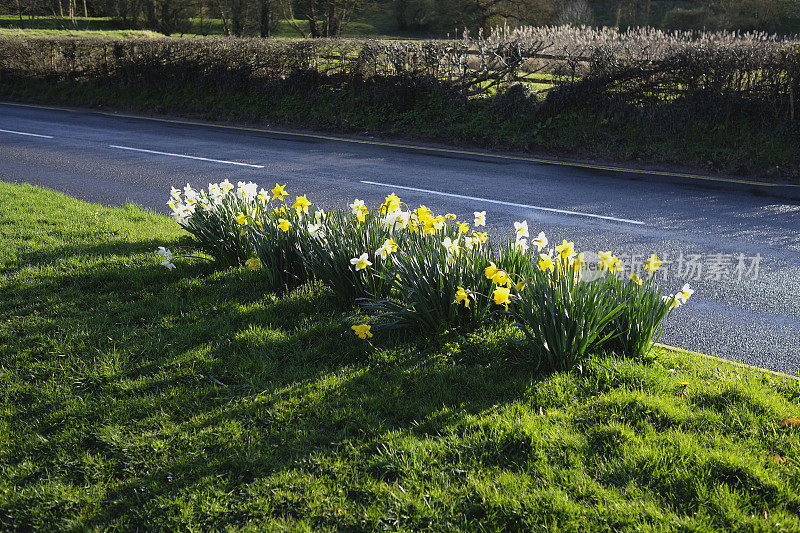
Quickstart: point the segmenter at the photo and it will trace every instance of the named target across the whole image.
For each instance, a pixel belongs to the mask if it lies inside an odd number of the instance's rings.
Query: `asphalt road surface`
[[[269,189],[278,180],[291,193],[307,193],[310,201],[327,209],[344,206],[356,197],[374,205],[394,190],[408,205],[426,204],[438,213],[450,212],[471,221],[473,211],[487,211],[488,227],[493,236],[511,235],[514,221],[528,220],[532,236],[544,229],[551,243],[572,239],[579,250],[612,250],[623,257],[628,267],[655,252],[666,259],[663,283],[667,291],[677,291],[688,280],[696,291],[691,301],[670,316],[661,342],[799,376],[800,370],[800,201],[777,191],[687,179],[547,164],[486,155],[375,145],[318,137],[165,122],[80,110],[58,110],[0,104],[0,181],[33,183],[111,207],[131,201],[164,213],[170,187],[191,184],[198,188],[223,180],[254,181]]]

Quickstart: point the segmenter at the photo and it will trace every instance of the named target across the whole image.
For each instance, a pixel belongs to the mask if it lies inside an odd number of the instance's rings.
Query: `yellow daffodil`
[[[621,260],[617,256],[612,256],[608,264],[608,271],[613,274],[617,274],[623,270],[623,265]]]
[[[446,220],[451,220],[455,221],[457,218],[457,216],[456,215],[452,213],[449,213],[444,216],[445,221]]]
[[[281,218],[280,217],[278,226],[282,231],[287,232],[291,226],[291,224],[288,220]]]
[[[540,253],[539,257],[538,266],[540,270],[545,271],[549,270],[552,272],[554,269],[555,264],[554,264],[552,256],[552,251],[548,254]]]
[[[526,286],[527,285],[523,282],[521,281],[515,284],[515,288],[517,292],[521,292],[525,290]]]
[[[372,338],[374,336],[371,332],[371,326],[367,324],[363,324],[359,325],[355,325],[350,327],[360,339]]]
[[[283,206],[277,207],[273,209],[273,213],[278,214],[286,214],[287,212],[286,206],[285,205]]]
[[[560,245],[556,246],[555,250],[563,260],[569,260],[576,256],[576,252],[574,250],[574,242],[568,242],[565,238]]]
[[[497,272],[498,272],[498,268],[496,266],[494,262],[490,262],[490,266],[486,267],[485,270],[485,275],[487,279],[492,280]]]
[[[261,264],[260,260],[259,259],[255,257],[251,257],[246,261],[245,262],[246,267],[251,270],[256,270],[260,268]]]
[[[644,283],[642,279],[638,274],[634,273],[630,274],[629,279],[635,283],[640,286]]]
[[[372,262],[370,262],[367,253],[363,253],[360,257],[350,259],[351,264],[355,266],[356,271],[364,270],[368,267],[372,265]]]
[[[381,208],[386,214],[391,213],[401,208],[401,201],[399,197],[395,193],[391,193],[390,195],[385,198],[384,204],[382,204]]]
[[[474,232],[474,234],[479,240],[480,244],[485,244],[488,240],[488,232]]]
[[[302,213],[309,214],[309,207],[312,203],[306,198],[305,194],[301,196],[296,196],[296,199],[294,203],[291,207],[296,209],[297,213],[304,212]]]
[[[464,234],[468,233],[470,228],[468,223],[466,222],[462,222],[458,224],[458,230],[459,234]]]
[[[285,197],[288,196],[285,190],[286,185],[282,186],[276,183],[275,187],[271,190],[272,196],[272,200],[284,201]]]
[[[645,264],[645,268],[648,272],[653,273],[658,270],[661,265],[663,265],[663,262],[659,260],[656,253],[654,253],[646,260]]]
[[[236,220],[238,224],[242,225],[246,225],[247,223],[247,217],[243,214],[239,213],[236,217]]]
[[[607,270],[609,265],[613,257],[611,250],[605,252],[601,251],[598,252],[599,262],[598,260],[598,265],[601,270]]]
[[[494,301],[496,305],[505,305],[506,311],[508,308],[508,304],[510,301],[510,289],[506,287],[497,287],[493,292]]]
[[[469,295],[462,286],[458,286],[455,296],[456,298],[456,303],[459,304],[463,302],[465,307],[469,308]]]
[[[498,270],[493,277],[492,281],[499,286],[504,286],[509,287],[513,284],[507,273],[503,270]]]

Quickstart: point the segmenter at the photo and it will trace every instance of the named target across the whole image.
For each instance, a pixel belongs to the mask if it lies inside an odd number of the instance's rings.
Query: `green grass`
[[[506,344],[507,331],[486,328],[466,337],[449,335],[414,341],[376,336],[371,344],[354,339],[347,318],[354,310],[338,307],[327,288],[309,283],[280,298],[265,290],[258,274],[241,269],[219,270],[203,259],[178,260],[178,271],[163,270],[154,251],[161,244],[176,250],[188,241],[173,221],[132,206],[112,210],[37,188],[0,183],[0,529],[297,529],[576,530],[797,530],[800,526],[800,428],[779,425],[783,419],[800,414],[800,385],[798,381],[695,356],[661,351],[645,362],[594,357],[580,373],[535,374],[521,363],[519,348]]]
[[[164,35],[156,32],[130,29],[122,21],[107,17],[75,17],[75,24],[68,18],[47,16],[28,17],[24,15],[21,21],[17,15],[3,14],[0,18],[0,36],[53,37],[98,37],[109,38],[164,37]],[[190,29],[185,33],[177,32],[170,37],[195,37],[203,35],[223,35],[224,27],[221,19],[207,19],[189,18]],[[342,37],[379,37],[379,30],[369,22],[349,21],[342,27]],[[297,39],[302,37],[295,28],[295,24],[303,31],[308,32],[308,22],[303,20],[280,20],[273,34],[275,38]],[[248,26],[245,30],[245,36],[258,36],[258,28]]]

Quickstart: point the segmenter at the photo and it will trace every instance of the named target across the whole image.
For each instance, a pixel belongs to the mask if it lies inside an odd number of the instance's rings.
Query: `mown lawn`
[[[577,371],[551,374],[534,372],[521,349],[506,342],[507,332],[489,327],[473,335],[415,339],[376,336],[370,343],[356,339],[349,327],[354,310],[338,307],[327,288],[311,284],[281,296],[266,291],[257,273],[241,269],[219,271],[202,259],[179,260],[175,272],[160,267],[156,247],[180,248],[189,241],[173,221],[135,208],[107,209],[34,187],[0,184],[0,529],[279,529],[576,530],[800,530],[800,420],[800,384],[795,380],[691,355],[660,351],[643,363],[597,356]]]

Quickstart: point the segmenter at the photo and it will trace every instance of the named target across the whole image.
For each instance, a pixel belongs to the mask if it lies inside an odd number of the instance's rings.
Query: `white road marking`
[[[23,132],[11,130],[0,129],[0,132],[19,135],[50,139],[54,138],[53,136],[37,134]]]
[[[637,225],[646,225],[645,222],[634,220],[594,214],[530,205],[476,197],[430,190],[412,187],[389,184],[370,181],[361,181],[361,183],[379,186],[412,191],[436,195],[456,198],[523,208],[568,215],[580,216]]]
[[[194,156],[150,150],[116,145],[110,145],[108,147],[126,150],[153,154],[177,157],[196,160],[241,166],[256,168],[264,168],[264,165],[256,165],[239,162]]]

